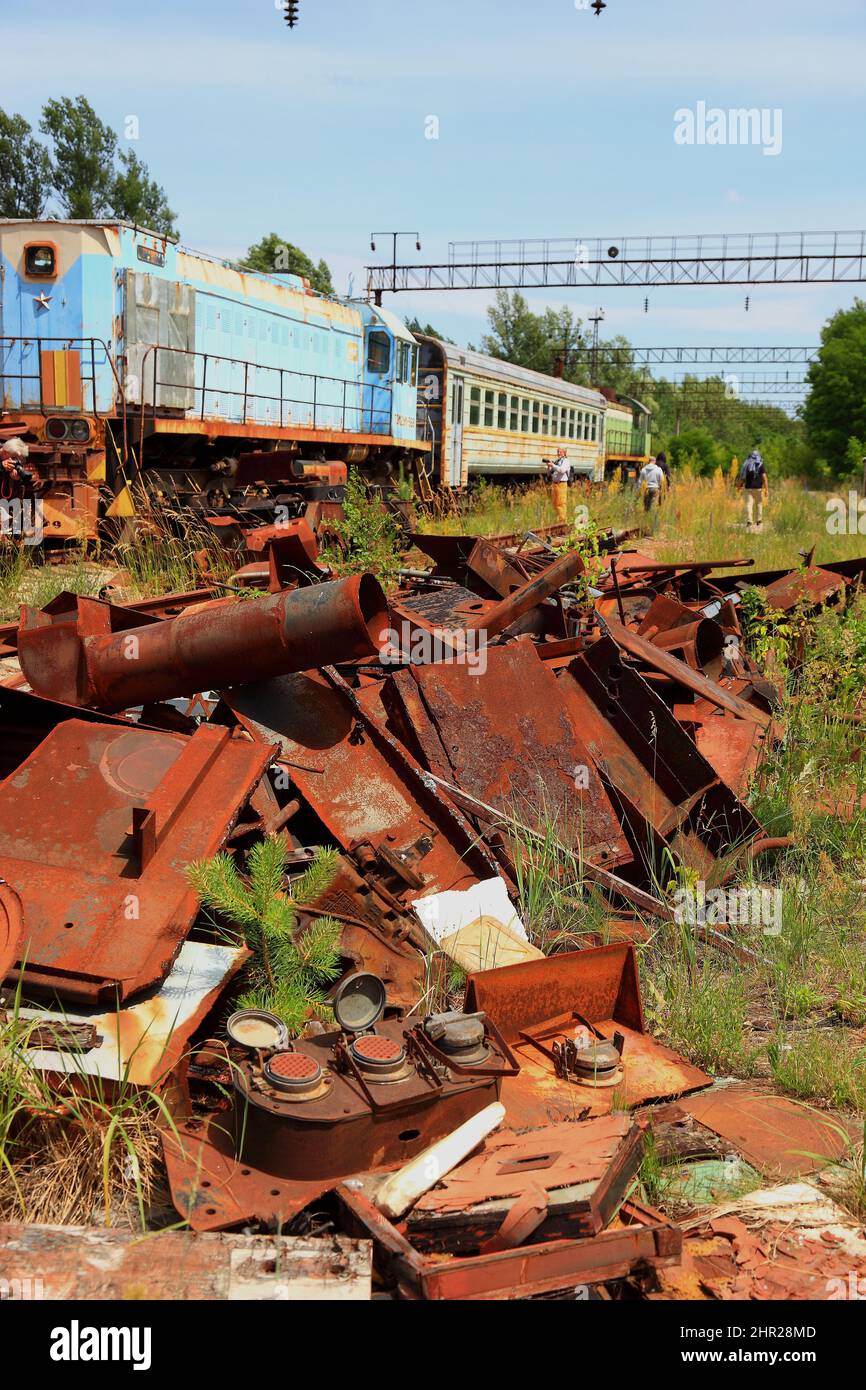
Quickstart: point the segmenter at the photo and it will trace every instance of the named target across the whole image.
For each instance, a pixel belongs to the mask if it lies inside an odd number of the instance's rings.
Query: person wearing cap
[[[552,460],[543,460],[547,465],[549,479],[551,483],[551,491],[554,508],[559,522],[568,522],[568,486],[571,475],[571,465],[564,447],[557,448],[557,457]]]

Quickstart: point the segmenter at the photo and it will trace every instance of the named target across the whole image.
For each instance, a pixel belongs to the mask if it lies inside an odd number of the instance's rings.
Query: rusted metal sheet
[[[716,859],[733,845],[747,843],[762,832],[758,822],[717,775],[661,699],[634,670],[624,665],[612,639],[603,639],[574,661],[560,677],[575,727],[580,728],[592,760],[612,788],[624,819],[630,824],[636,853],[647,849],[647,826],[681,853],[687,862],[708,878]]]
[[[22,950],[28,984],[79,1002],[121,1000],[162,980],[196,915],[197,901],[186,881],[184,869],[192,861],[217,852],[273,756],[274,748],[232,738],[226,729],[203,725],[193,737],[72,719],[58,725],[0,786],[0,872],[20,893],[24,914]]]
[[[464,1005],[466,1012],[481,1010],[496,1024],[520,1061],[520,1075],[504,1080],[501,1099],[506,1106],[508,1124],[514,1127],[609,1113],[613,1101],[630,1106],[681,1095],[711,1084],[711,1078],[645,1033],[634,945],[619,943],[482,972],[469,978]],[[587,1023],[608,1039],[619,1033],[623,1036],[622,1078],[614,1088],[574,1082],[559,1077],[549,1056],[552,1042],[572,1035]]]
[[[730,1085],[710,1090],[679,1102],[683,1110],[732,1145],[752,1166],[777,1179],[788,1179],[819,1170],[840,1159],[857,1135],[857,1124],[815,1110],[801,1102],[740,1085]],[[862,1122],[858,1131],[862,1138]]]
[[[812,566],[803,570],[796,570],[768,585],[766,591],[767,605],[772,610],[787,613],[799,606],[819,607],[845,591],[845,580],[841,575],[816,566]]]
[[[23,932],[23,913],[20,899],[5,881],[0,878],[0,984],[19,957]]]
[[[413,667],[412,672],[457,784],[471,795],[537,828],[555,822],[560,841],[579,850],[586,859],[611,866],[630,862],[631,856],[617,817],[592,758],[579,733],[580,724],[572,720],[564,689],[527,641],[486,649],[484,667],[443,663]],[[419,730],[419,743],[424,747],[424,729]]]
[[[643,1152],[642,1132],[628,1117],[621,1114],[589,1120],[581,1124],[559,1123],[524,1131],[502,1129],[486,1138],[482,1149],[462,1162],[416,1202],[407,1220],[407,1235],[419,1248],[422,1240],[425,1249],[465,1249],[492,1236],[510,1219],[512,1205],[529,1188],[546,1195],[539,1224],[532,1234],[533,1240],[597,1235],[609,1225],[639,1167]]]
[[[380,1213],[364,1194],[342,1185],[336,1189],[343,1223],[353,1234],[370,1237],[375,1245],[374,1264],[386,1281],[395,1284],[400,1296],[411,1299],[440,1300],[499,1300],[530,1297],[623,1278],[640,1269],[657,1269],[678,1263],[682,1247],[682,1234],[657,1212],[633,1202],[624,1203],[614,1226],[593,1239],[557,1240],[484,1255],[445,1259],[440,1255],[422,1256],[398,1229]]]
[[[765,711],[733,694],[723,686],[691,668],[672,654],[663,652],[652,643],[613,619],[606,619],[606,628],[618,646],[653,669],[662,673],[720,709],[739,718],[750,720],[766,728],[772,724],[771,718]]]
[[[371,1242],[332,1235],[322,1239],[276,1235],[222,1234],[200,1235],[179,1231],[148,1232],[147,1236],[121,1230],[30,1224],[1,1224],[0,1229],[0,1261],[7,1298],[58,1301],[152,1300],[163,1301],[368,1301],[371,1296]]]
[[[26,1031],[22,1040],[29,1064],[40,1071],[77,1077],[89,1076],[155,1090],[166,1083],[184,1056],[189,1041],[249,954],[244,948],[188,941],[183,944],[164,982],[145,998],[117,1010],[99,1013],[96,1009],[58,1012],[20,1008],[17,1015]],[[62,1046],[67,1029],[86,1028],[93,1030],[93,1045],[87,1048]],[[38,1027],[38,1034],[28,1031],[31,1023]]]
[[[74,704],[116,711],[146,703],[267,678],[278,674],[374,654],[380,649],[387,624],[385,599],[377,580],[369,574],[247,601],[223,600],[174,618],[135,627],[129,612],[94,600],[68,595],[45,611],[23,608],[19,636],[19,661],[32,688],[39,693]]]
[[[285,765],[294,785],[344,850],[351,850],[365,876],[372,873],[402,911],[408,896],[465,887],[498,871],[495,863],[477,841],[477,834],[445,797],[424,776],[423,770],[387,729],[363,707],[356,693],[334,672],[310,671],[233,689],[225,700],[240,722],[256,738],[279,744],[278,760]]]
[[[726,785],[738,796],[745,796],[750,779],[759,766],[766,751],[767,741],[765,734],[758,725],[748,721],[714,715],[697,721],[692,725],[694,738],[699,751]]]

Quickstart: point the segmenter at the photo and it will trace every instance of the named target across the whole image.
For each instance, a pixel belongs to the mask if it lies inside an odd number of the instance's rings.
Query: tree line
[[[686,463],[700,473],[712,472],[758,447],[776,474],[845,478],[861,476],[866,448],[866,302],[857,298],[849,309],[839,310],[823,327],[817,360],[808,366],[808,397],[792,416],[779,406],[741,398],[726,377],[687,375],[679,382],[652,375],[635,361],[633,347],[623,335],[599,341],[593,361],[590,330],[568,307],[534,313],[520,291],[498,291],[488,311],[489,328],[479,347],[486,354],[581,385],[594,385],[639,401],[652,412],[655,448],[664,448],[675,464]]]

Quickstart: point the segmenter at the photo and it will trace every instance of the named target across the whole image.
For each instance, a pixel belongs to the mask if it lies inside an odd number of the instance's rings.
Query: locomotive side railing
[[[359,434],[390,434],[393,388],[317,374],[313,374],[190,349],[151,344],[142,355],[139,412],[139,459],[143,448],[147,419],[178,414],[182,419],[217,420],[222,424],[332,429]],[[160,392],[188,392],[193,404],[175,410],[158,404]],[[194,378],[189,382],[179,380],[175,367],[164,364],[166,354],[171,359],[184,358],[192,361]],[[275,390],[261,390],[255,374],[266,374],[273,382]],[[227,385],[224,379],[227,367],[230,381]]]
[[[40,414],[48,414],[76,409],[96,417],[116,416],[117,412],[115,404],[100,410],[97,395],[97,367],[108,366],[114,379],[119,400],[124,400],[121,384],[109,345],[102,338],[58,336],[14,336],[2,335],[0,339],[0,399],[8,409],[38,408]],[[51,350],[75,351],[80,352],[82,400],[81,406],[60,405],[45,401],[42,365],[42,352]],[[20,351],[21,371],[9,371],[9,358],[17,347]],[[35,348],[35,371],[24,371],[24,357]],[[13,405],[8,383],[19,385],[19,398]],[[25,383],[36,384],[32,396],[25,400]],[[90,370],[88,376],[85,371],[86,365]],[[89,408],[86,400],[89,393]]]

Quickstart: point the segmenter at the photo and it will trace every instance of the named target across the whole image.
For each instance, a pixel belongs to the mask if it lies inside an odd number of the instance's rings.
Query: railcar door
[[[393,365],[394,361],[394,342],[391,334],[380,323],[367,331],[363,430],[372,434],[389,434],[391,430]]]
[[[449,459],[449,484],[454,487],[458,487],[462,484],[463,462],[463,428],[464,406],[464,378],[455,375],[452,379],[451,394],[451,441]]]

